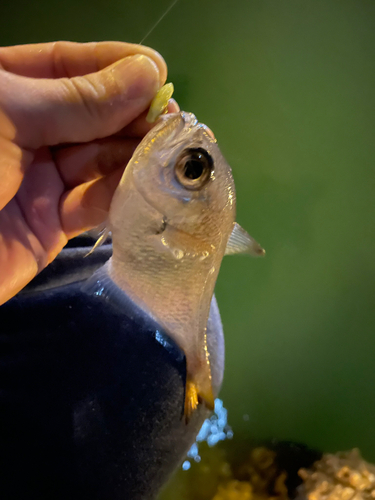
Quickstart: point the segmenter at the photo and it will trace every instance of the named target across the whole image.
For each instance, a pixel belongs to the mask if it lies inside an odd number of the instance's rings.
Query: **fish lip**
[[[195,127],[199,123],[196,117],[193,113],[182,111],[180,111],[181,118],[183,119],[185,126]]]
[[[164,121],[166,126],[168,121],[174,119],[178,114],[182,121],[183,128],[191,128],[189,129],[198,128],[204,130],[208,136],[211,142],[217,143],[215,136],[212,131],[206,124],[199,122],[195,115],[193,113],[184,111],[179,111],[179,112],[167,114],[159,118]]]
[[[204,130],[209,137],[212,142],[217,143],[217,141],[212,131],[206,124],[199,122],[195,115],[194,114],[189,112],[181,111],[180,113],[185,124],[185,127],[188,126],[191,128],[199,128]]]
[[[178,115],[179,115],[185,125],[186,124],[192,126],[194,126],[199,123],[196,117],[193,113],[184,111],[179,111],[174,113],[170,113],[160,116],[159,120],[166,122],[167,122],[173,119]]]

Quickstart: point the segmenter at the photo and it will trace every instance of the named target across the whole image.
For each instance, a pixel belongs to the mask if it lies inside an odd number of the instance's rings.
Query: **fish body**
[[[112,234],[113,254],[106,267],[109,279],[141,308],[160,324],[185,353],[187,372],[185,408],[185,416],[187,421],[199,402],[203,402],[209,409],[213,409],[214,403],[209,347],[207,340],[207,326],[214,289],[220,266],[231,236],[235,232],[236,199],[234,182],[230,167],[223,156],[211,131],[191,113],[180,112],[161,116],[153,129],[144,137],[126,168],[110,207],[108,227]],[[254,239],[246,243],[246,234],[241,228],[229,253],[234,253],[254,244]]]

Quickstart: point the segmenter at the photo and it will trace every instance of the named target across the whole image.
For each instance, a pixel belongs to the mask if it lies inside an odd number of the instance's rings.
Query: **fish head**
[[[181,112],[162,116],[156,125],[144,138],[135,152],[126,170],[111,207],[111,212],[119,211],[120,207],[116,200],[122,191],[131,184],[133,188],[163,221],[158,233],[163,244],[172,248],[177,252],[199,256],[219,252],[222,257],[235,220],[236,197],[234,183],[230,167],[223,156],[212,133],[208,127],[200,123],[192,113]],[[120,221],[130,216],[128,206]],[[139,224],[140,232],[145,225]]]

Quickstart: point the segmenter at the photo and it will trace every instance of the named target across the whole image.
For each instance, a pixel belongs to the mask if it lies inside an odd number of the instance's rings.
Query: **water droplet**
[[[184,252],[180,249],[176,249],[178,248],[174,249],[173,250],[173,254],[176,259],[181,260],[184,256]]]
[[[191,458],[195,458],[198,454],[198,447],[196,443],[194,443],[191,447],[187,454],[187,456]]]
[[[206,419],[201,428],[197,436],[196,441],[198,442],[205,441],[209,435],[210,433],[211,425],[211,421],[208,419]]]
[[[227,410],[224,408],[222,400],[217,398],[215,401],[215,407],[213,415],[209,418],[205,420],[196,438],[196,443],[193,444],[187,455],[188,457],[194,459],[196,462],[200,462],[201,458],[199,455],[198,444],[196,444],[205,440],[210,447],[215,445],[220,441],[233,438],[233,432],[231,428],[227,423]]]
[[[209,252],[208,251],[204,251],[204,253],[203,251],[199,259],[201,261],[205,260],[209,255]]]
[[[185,471],[189,470],[191,467],[191,463],[187,460],[185,461],[184,461],[182,465],[182,469]]]
[[[211,426],[211,433],[213,434],[217,434],[219,431],[218,426],[214,424],[214,425]]]
[[[218,413],[223,407],[223,403],[221,399],[217,398],[214,403],[215,407],[214,409],[215,413]]]
[[[220,440],[220,435],[218,434],[212,434],[214,435],[210,435],[207,440],[208,445],[211,447],[217,444]]]

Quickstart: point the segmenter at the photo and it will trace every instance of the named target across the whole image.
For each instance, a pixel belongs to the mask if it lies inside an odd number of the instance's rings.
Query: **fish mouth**
[[[172,133],[179,135],[184,129],[188,131],[192,131],[198,129],[204,130],[212,141],[216,143],[217,141],[212,131],[208,126],[203,123],[200,123],[194,114],[190,112],[180,111],[181,112],[166,114],[168,115],[162,115],[159,120],[165,124],[161,128],[162,131],[172,124],[173,121],[179,118],[179,123],[175,127]]]
[[[196,117],[193,113],[182,111],[179,112],[179,113],[185,125],[186,126],[190,127],[194,127],[199,123]]]
[[[189,112],[181,111],[179,111],[175,113],[170,113],[163,115],[160,117],[160,121],[169,122],[169,121],[175,119],[178,115],[182,120],[184,124],[184,125],[188,126],[193,127],[199,123],[196,117],[193,113]]]
[[[198,122],[198,121],[194,114],[192,113],[181,111],[180,113],[185,125],[185,127],[195,128],[199,128],[204,130],[215,143],[217,142],[217,141],[211,129],[206,125],[202,123]]]

